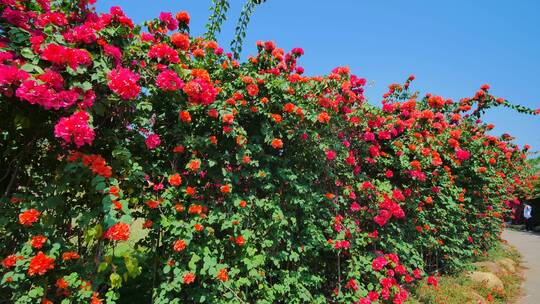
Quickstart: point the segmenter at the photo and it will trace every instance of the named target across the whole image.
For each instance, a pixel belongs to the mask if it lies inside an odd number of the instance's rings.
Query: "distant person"
[[[528,231],[533,231],[532,208],[529,204],[525,204],[523,214],[525,221],[525,230]]]

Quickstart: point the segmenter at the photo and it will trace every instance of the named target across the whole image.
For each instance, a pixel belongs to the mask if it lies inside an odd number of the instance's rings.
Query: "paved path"
[[[510,244],[516,247],[523,257],[525,272],[524,297],[517,303],[522,304],[540,304],[540,234],[534,234],[534,233],[511,230],[505,230],[503,233],[503,239],[507,240]]]

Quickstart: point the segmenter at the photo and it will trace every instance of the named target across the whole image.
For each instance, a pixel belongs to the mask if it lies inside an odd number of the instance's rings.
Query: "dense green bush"
[[[299,48],[286,53],[271,42],[259,42],[257,55],[240,64],[214,42],[188,36],[189,14],[182,12],[175,15],[164,13],[147,24],[143,33],[118,7],[98,16],[86,1],[0,0],[0,105],[2,212],[0,216],[3,268],[0,297],[13,303],[303,303],[402,303],[407,297],[406,288],[425,275],[457,269],[466,258],[482,253],[497,241],[507,210],[531,189],[523,152],[507,138],[487,134],[492,126],[479,121],[480,114],[489,107],[502,105],[533,113],[490,95],[485,85],[472,97],[455,102],[429,94],[421,98],[408,88],[413,76],[402,85],[391,85],[381,109],[367,104],[363,95],[365,80],[350,74],[348,68],[337,68],[324,77],[306,77],[296,61],[304,52]]]

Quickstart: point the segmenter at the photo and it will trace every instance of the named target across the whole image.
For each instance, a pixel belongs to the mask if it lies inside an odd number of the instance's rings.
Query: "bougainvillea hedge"
[[[143,32],[116,6],[109,13],[97,14],[88,1],[0,0],[0,72],[1,196],[0,232],[2,267],[0,301],[19,303],[402,303],[417,280],[424,277],[435,286],[437,273],[457,270],[465,259],[481,254],[497,241],[509,209],[528,193],[533,177],[525,175],[525,152],[512,143],[509,136],[495,137],[487,133],[493,126],[479,120],[484,109],[500,105],[538,114],[491,95],[486,84],[474,96],[457,102],[434,95],[421,96],[409,90],[412,76],[402,85],[391,85],[380,108],[367,104],[362,92],[366,81],[351,74],[348,68],[340,67],[322,77],[306,77],[296,60],[304,53],[299,48],[286,53],[271,42],[259,42],[257,55],[239,63],[215,43],[188,35],[189,15],[164,13],[146,24]]]

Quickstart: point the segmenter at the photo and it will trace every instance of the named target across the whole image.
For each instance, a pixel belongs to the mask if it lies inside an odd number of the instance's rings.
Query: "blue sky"
[[[536,109],[540,106],[540,1],[534,0],[506,1],[498,0],[456,0],[452,1],[404,0],[337,0],[333,1],[311,0],[269,0],[256,10],[249,27],[242,55],[255,54],[255,40],[272,40],[286,50],[301,46],[306,51],[300,62],[309,75],[327,73],[336,66],[349,66],[354,74],[368,79],[372,85],[366,89],[371,103],[378,104],[389,83],[404,81],[411,73],[416,76],[413,88],[423,93],[428,92],[457,100],[462,97],[472,96],[483,83],[491,84],[492,93],[516,103]],[[209,14],[210,0],[98,0],[97,7],[100,11],[108,10],[110,6],[118,5],[137,23],[156,17],[162,11],[175,12],[186,9],[192,17],[191,30],[193,35],[202,35]],[[533,150],[540,150],[540,117],[529,116],[498,108],[489,112],[483,119],[495,124],[494,134],[508,133],[516,137],[516,142],[522,145],[527,143],[533,146]],[[230,18],[218,40],[226,50],[233,35],[235,23],[244,0],[231,0]]]

